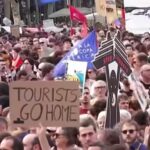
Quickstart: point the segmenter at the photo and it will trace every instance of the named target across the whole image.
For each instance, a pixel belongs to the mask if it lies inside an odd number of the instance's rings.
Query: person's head
[[[54,49],[56,41],[54,38],[50,38],[48,43],[48,47],[51,48],[53,48]]]
[[[122,144],[115,144],[107,147],[107,150],[128,150],[128,149],[125,145],[121,143]]]
[[[129,112],[132,114],[134,114],[136,111],[141,110],[141,107],[137,99],[132,99],[134,100],[130,100],[129,103]]]
[[[78,144],[78,133],[79,135],[78,130],[77,128],[67,127],[59,127],[56,129],[55,138],[55,142],[56,146],[60,148],[61,147],[65,148],[75,145],[73,144]]]
[[[28,56],[29,58],[30,51],[27,49],[22,50],[20,53],[19,52],[21,59],[24,61]]]
[[[92,116],[97,120],[98,116],[100,112],[105,110],[106,106],[106,100],[104,99],[105,100],[97,101],[91,106],[89,111]]]
[[[7,120],[3,117],[0,117],[0,132],[3,133],[1,132],[6,132],[8,128],[8,124]]]
[[[106,111],[101,111],[98,115],[97,121],[98,125],[98,126],[100,129],[104,129],[105,125],[106,117]]]
[[[106,84],[106,82],[101,80],[97,80],[99,81],[96,81],[92,84],[91,89],[91,96],[94,97],[105,98],[107,89]]]
[[[121,133],[123,141],[127,144],[130,145],[137,140],[138,136],[138,125],[135,121],[131,120],[127,120],[123,122],[121,128]]]
[[[128,96],[125,94],[123,93],[119,95],[118,96],[119,108],[121,109],[125,109],[128,110],[129,109],[129,105]]]
[[[34,61],[32,58],[29,57],[25,59],[22,66],[22,69],[28,72],[29,72],[33,71],[35,62]]]
[[[0,146],[0,150],[24,150],[23,147],[23,145],[21,141],[20,141],[16,138],[12,136],[7,136],[9,137],[4,138],[1,143]]]
[[[12,135],[8,132],[1,132],[0,135],[0,144],[4,138],[11,136]]]
[[[11,53],[14,60],[18,57],[19,53],[21,50],[21,48],[19,47],[15,47],[13,48]]]
[[[91,100],[89,88],[87,87],[85,87],[82,95],[80,99],[81,103],[81,104],[85,104],[85,105],[90,103],[90,98]]]
[[[45,80],[52,80],[53,78],[53,73],[54,65],[50,63],[44,63],[42,67],[41,68],[41,77]]]
[[[87,114],[83,114],[85,115],[80,115],[80,120],[79,135],[79,139],[83,147],[83,148],[88,149],[89,145],[97,141],[97,128],[96,123],[93,117]]]
[[[98,134],[98,140],[101,141],[102,144],[104,145],[108,145],[119,144],[120,142],[120,138],[118,132],[115,131],[117,130],[111,129],[103,129],[105,130],[100,130]]]
[[[86,74],[87,78],[87,79],[91,79],[95,80],[96,78],[96,70],[94,69],[88,69],[87,72],[87,76]]]
[[[91,146],[90,144],[88,150],[102,150],[106,147],[99,142],[94,142],[96,143],[92,143]]]
[[[140,74],[142,78],[141,79],[142,81],[146,81],[144,80],[148,81],[149,80],[150,82],[150,64],[148,63],[146,64],[141,67]]]
[[[65,38],[63,41],[63,50],[64,52],[68,52],[71,48],[72,46],[72,42],[70,38]]]
[[[133,58],[133,54],[134,54],[132,45],[130,44],[129,44],[124,47],[126,47],[125,52],[127,53],[128,59],[130,64],[132,64]]]
[[[120,109],[120,120],[121,122],[127,120],[131,119],[131,115],[130,112],[124,109]]]
[[[138,70],[140,70],[140,69],[143,65],[148,63],[148,58],[146,54],[141,52],[142,53],[135,54],[133,61],[133,67]]]
[[[40,47],[43,48],[47,47],[47,42],[48,42],[46,38],[40,38],[39,41]]]
[[[41,150],[40,143],[36,134],[30,134],[32,133],[28,134],[23,138],[23,142],[24,150],[35,150],[36,147],[36,150]]]
[[[28,73],[24,70],[21,70],[17,72],[16,76],[16,80],[25,81],[28,79],[27,74]]]
[[[37,38],[33,38],[33,45],[35,46],[39,46],[39,39]]]
[[[132,119],[138,123],[139,127],[139,139],[141,140],[145,139],[144,138],[145,127],[149,125],[150,122],[148,112],[146,111],[144,112],[141,110],[132,115]]]

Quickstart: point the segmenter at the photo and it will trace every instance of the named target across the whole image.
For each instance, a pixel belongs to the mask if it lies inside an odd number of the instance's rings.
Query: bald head
[[[140,72],[141,70],[141,74],[143,71],[150,71],[150,64],[144,64],[141,68]]]
[[[33,144],[34,139],[38,136],[35,134],[27,134],[23,139],[24,150],[32,150]]]

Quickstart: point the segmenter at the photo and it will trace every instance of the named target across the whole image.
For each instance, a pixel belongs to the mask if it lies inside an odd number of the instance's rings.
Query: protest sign
[[[116,1],[114,0],[106,0],[106,8],[107,22],[108,24],[112,24],[117,18],[117,12],[116,5]]]
[[[68,60],[70,61],[68,61],[67,70],[67,79],[70,80],[75,79],[80,82],[80,86],[83,90],[84,87],[86,74],[87,66],[87,62],[75,61]]]
[[[40,81],[27,81],[25,82],[14,82],[10,84],[10,110],[11,114],[10,114],[12,126],[19,127],[17,126],[30,127],[38,126],[40,122],[41,123],[45,126],[53,126],[58,127],[56,126],[69,127],[74,127],[79,125],[79,97],[81,93],[80,94],[79,86],[78,82],[66,81],[50,81],[46,82]]]
[[[124,0],[125,14],[126,30],[135,34],[143,34],[145,32],[150,32],[150,25],[149,27],[150,23],[150,0],[136,0],[136,3],[135,0]]]
[[[96,8],[97,13],[101,16],[102,16],[106,17],[107,21],[108,24],[112,24],[117,18],[117,13],[116,4],[115,0],[95,0]]]
[[[97,13],[102,16],[106,17],[106,0],[95,0],[96,10]]]
[[[111,37],[110,32],[108,32],[107,36],[107,40],[101,43],[101,46],[98,53],[95,56],[93,63],[96,69],[98,69],[104,66],[106,67],[106,76],[107,80],[108,94],[107,109],[106,122],[105,127],[108,128],[113,128],[117,122],[118,123],[120,121],[120,117],[119,108],[117,97],[119,85],[120,75],[120,69],[122,69],[128,76],[131,72],[130,65],[129,66],[127,55],[125,52],[125,48],[120,40],[120,32],[118,31],[114,37]]]

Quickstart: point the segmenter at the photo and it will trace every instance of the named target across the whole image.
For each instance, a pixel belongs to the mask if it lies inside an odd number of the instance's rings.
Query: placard
[[[15,81],[17,82],[12,82],[10,85],[10,111],[11,123],[13,127],[19,127],[17,126],[26,127],[31,127],[38,126],[40,122],[41,123],[45,126],[53,126],[57,127],[59,126],[66,127],[78,127],[79,123],[79,97],[81,94],[79,88],[79,84],[78,82],[66,81],[50,81],[46,82],[42,81],[25,81],[27,82]]]

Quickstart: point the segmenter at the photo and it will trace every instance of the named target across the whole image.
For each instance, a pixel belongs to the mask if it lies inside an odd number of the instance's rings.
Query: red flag
[[[75,21],[79,21],[79,22],[83,23],[87,22],[85,15],[79,11],[79,10],[74,7],[69,5],[70,13],[70,19]]]
[[[87,36],[88,32],[88,28],[86,23],[84,23],[82,24],[81,37],[84,38]]]
[[[124,29],[125,27],[125,9],[126,8],[122,7],[122,12],[121,10],[122,16],[122,25]]]

